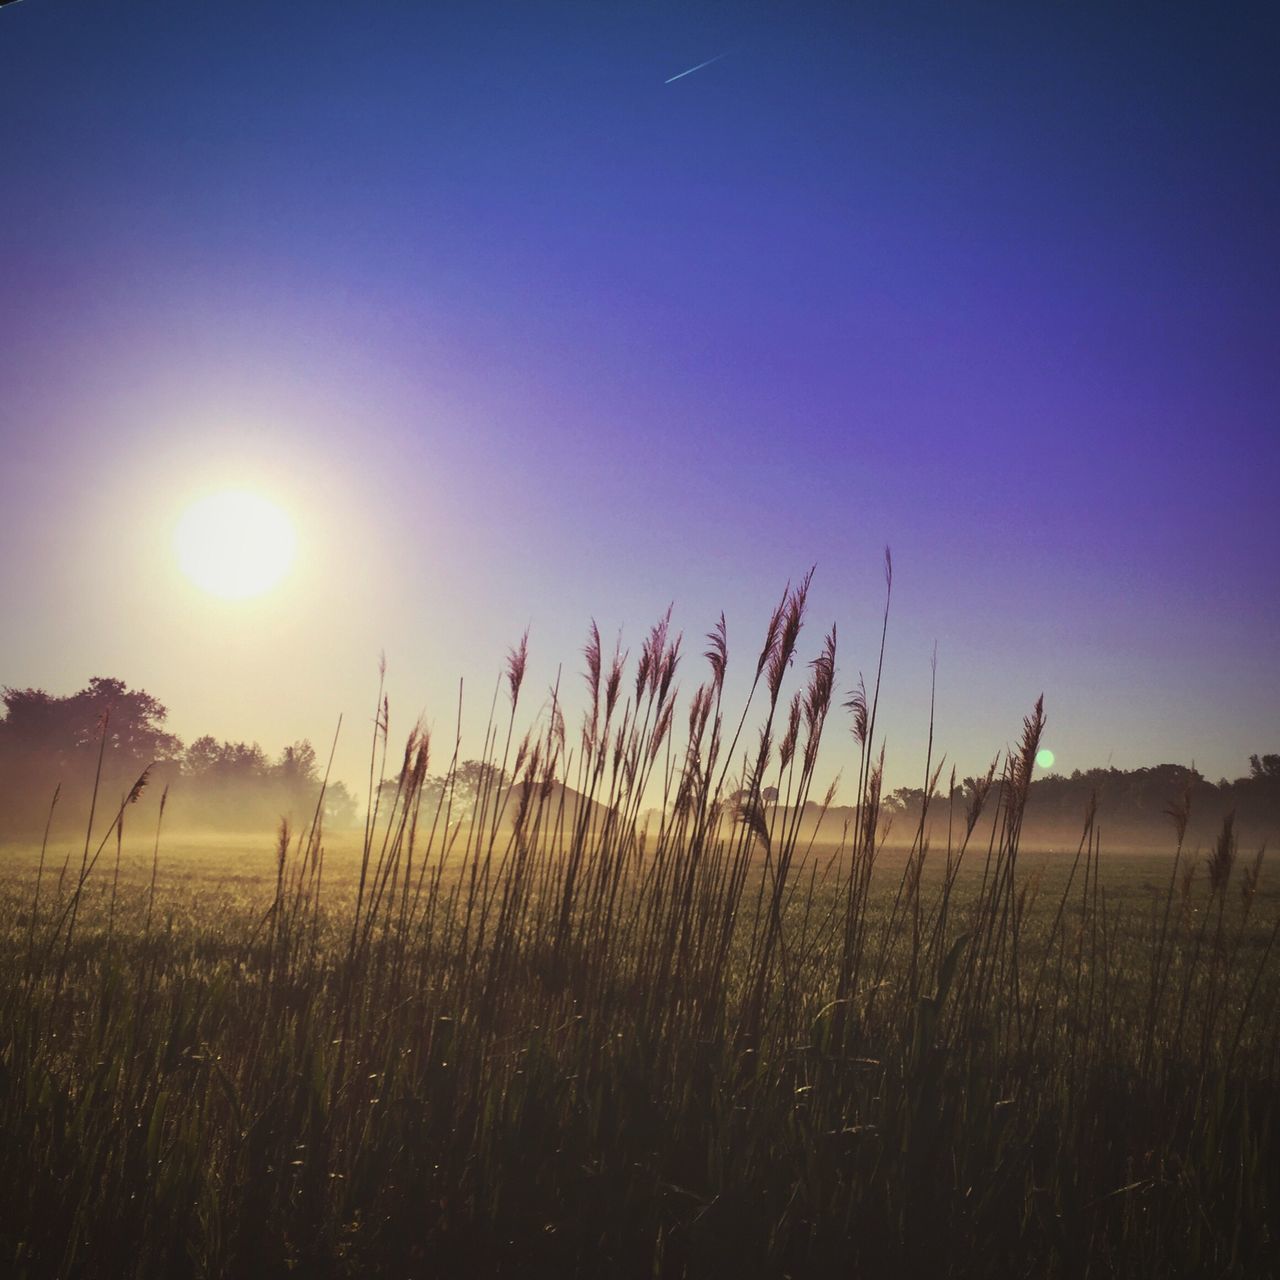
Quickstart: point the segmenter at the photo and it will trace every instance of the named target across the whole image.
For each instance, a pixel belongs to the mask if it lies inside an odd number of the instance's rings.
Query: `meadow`
[[[821,735],[834,702],[835,636],[828,635],[791,697],[805,585],[785,595],[751,659],[756,679],[747,709],[721,708],[728,647],[722,624],[708,636],[706,681],[679,703],[680,641],[660,622],[632,666],[587,644],[588,712],[572,737],[555,700],[526,734],[520,727],[524,644],[508,659],[508,708],[491,722],[483,758],[496,766],[462,811],[449,788],[423,803],[431,744],[417,731],[395,751],[381,693],[364,832],[332,838],[312,819],[256,840],[194,842],[134,820],[140,805],[104,806],[85,843],[6,847],[0,872],[0,1260],[13,1277],[598,1275],[603,1276],[1268,1276],[1277,1268],[1280,899],[1260,857],[1240,853],[1229,821],[1210,849],[1185,848],[1186,802],[1170,796],[1168,855],[1109,852],[1088,812],[1070,851],[1022,849],[1021,822],[1044,715],[1037,704],[1013,749],[967,792],[951,787],[945,822],[883,844],[876,684],[848,700],[858,767],[854,820],[837,844],[808,843],[795,816],[810,794]]]

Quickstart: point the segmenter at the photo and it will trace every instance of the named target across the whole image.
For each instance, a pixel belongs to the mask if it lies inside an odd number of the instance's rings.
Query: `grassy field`
[[[266,841],[180,842],[161,853],[153,900],[150,851],[124,849],[119,880],[88,881],[60,983],[56,918],[70,891],[48,893],[33,935],[31,901],[39,850],[6,848],[1,896],[5,1025],[0,1090],[4,1129],[2,1234],[6,1271],[12,1275],[437,1274],[821,1274],[854,1265],[943,1274],[1267,1275],[1277,1183],[1275,1116],[1277,968],[1271,948],[1280,900],[1264,879],[1250,903],[1235,884],[1215,895],[1203,868],[1185,893],[1169,858],[1101,854],[1090,871],[1069,855],[1024,853],[1019,996],[993,938],[984,945],[981,859],[956,877],[946,944],[912,947],[913,910],[900,909],[884,957],[877,956],[909,854],[885,850],[871,879],[865,980],[843,1005],[829,919],[838,897],[830,881],[787,906],[788,945],[757,1019],[751,948],[740,944],[717,975],[684,975],[620,923],[617,937],[562,953],[528,921],[493,982],[494,940],[466,945],[461,899],[408,947],[380,934],[353,964],[349,944],[361,850],[336,844],[329,858],[334,905],[276,928],[277,858]],[[925,923],[935,927],[944,882],[940,864],[921,875]],[[464,859],[440,883],[466,887]]]
[[[874,693],[851,704],[861,759],[856,822],[841,847],[806,848],[784,811],[759,804],[766,780],[802,805],[831,695],[834,646],[823,649],[790,712],[780,696],[804,602],[789,596],[773,622],[757,670],[765,724],[729,805],[725,779],[739,739],[718,706],[724,656],[711,635],[711,678],[692,698],[686,739],[672,749],[674,649],[659,627],[646,645],[633,691],[587,651],[595,709],[571,758],[556,710],[517,747],[500,725],[491,735],[492,759],[514,758],[518,786],[482,788],[463,827],[445,798],[421,805],[428,745],[411,738],[395,788],[362,838],[330,840],[314,826],[223,846],[168,842],[108,814],[86,848],[5,849],[0,884],[0,1265],[8,1276],[605,1276],[1262,1276],[1274,1274],[1280,1181],[1277,1104],[1280,901],[1258,860],[1238,855],[1229,825],[1211,850],[1180,849],[1186,816],[1172,797],[1169,856],[1122,856],[1100,848],[1086,814],[1078,851],[1022,851],[1019,828],[1041,724],[1039,707],[988,787],[964,798],[948,846],[881,849]],[[634,822],[658,779],[668,816],[641,836]],[[559,778],[593,801],[567,814]],[[510,674],[513,724],[524,664],[515,653]]]

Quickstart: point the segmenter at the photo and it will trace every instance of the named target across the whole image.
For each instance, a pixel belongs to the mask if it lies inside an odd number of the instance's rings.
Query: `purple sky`
[[[1043,689],[1059,768],[1194,761],[1211,777],[1244,773],[1249,752],[1278,749],[1280,390],[1280,20],[1274,5],[344,5],[272,6],[30,0],[0,10],[0,163],[7,211],[0,260],[0,683],[71,692],[96,674],[117,675],[162,697],[178,733],[258,738],[270,749],[350,717],[339,768],[356,779],[382,648],[390,663],[394,729],[420,711],[447,737],[459,675],[484,709],[505,648],[531,625],[531,679],[544,689],[562,661],[574,688],[588,619],[633,645],[669,601],[691,642],[682,684],[701,679],[700,637],[724,608],[740,676],[784,581],[818,563],[806,659],[832,619],[841,625],[840,688],[876,660],[882,546],[892,545],[897,573],[884,711],[894,783],[922,771],[930,653],[939,646],[939,742],[965,773],[981,768]],[[294,514],[303,551],[297,572],[270,599],[239,607],[204,599],[175,575],[168,532],[185,502],[231,483],[255,486]],[[729,56],[669,85],[667,77],[727,50]],[[848,764],[841,723],[826,768]]]

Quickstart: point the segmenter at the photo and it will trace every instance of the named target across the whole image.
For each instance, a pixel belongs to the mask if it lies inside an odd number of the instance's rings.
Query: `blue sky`
[[[980,769],[1043,689],[1062,767],[1185,761],[1235,776],[1280,723],[1275,654],[1280,300],[1280,21],[1273,6],[956,5],[190,5],[29,0],[0,12],[0,152],[8,212],[0,278],[0,546],[0,682],[70,692],[95,674],[117,675],[164,698],[180,734],[321,740],[340,710],[359,724],[385,647],[404,729],[419,709],[446,732],[460,674],[485,708],[504,649],[531,625],[532,675],[546,685],[575,658],[590,617],[633,643],[669,602],[692,641],[725,610],[744,667],[782,584],[817,562],[810,647],[838,620],[842,688],[874,661],[882,546],[892,545],[897,571],[886,697],[891,770],[904,783],[921,771],[930,654],[939,647],[939,739],[965,773]],[[181,505],[212,486],[256,485],[294,513],[305,555],[275,598],[237,609],[203,600],[175,578],[166,533]],[[676,72],[724,52],[715,64],[667,85]]]

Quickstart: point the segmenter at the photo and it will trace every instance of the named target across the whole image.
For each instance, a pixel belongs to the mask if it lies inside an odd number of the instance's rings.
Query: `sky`
[[[327,744],[342,713],[338,776],[361,777],[383,651],[396,738],[422,713],[445,751],[462,679],[469,732],[484,720],[506,649],[530,628],[529,714],[558,675],[576,697],[588,622],[633,648],[670,603],[687,643],[679,680],[688,693],[704,675],[702,634],[727,614],[732,692],[740,692],[784,583],[817,565],[801,659],[838,623],[840,690],[876,665],[886,544],[896,567],[881,713],[892,785],[917,784],[924,768],[932,654],[937,651],[937,743],[963,775],[984,769],[1043,691],[1057,769],[1195,762],[1210,778],[1246,773],[1249,753],[1277,750],[1280,508],[1280,13],[1274,5],[954,4],[189,4],[143,0],[26,0],[0,9],[0,176],[6,216],[0,258],[0,684],[70,693],[104,674],[155,693],[179,735]],[[298,561],[280,587],[252,601],[216,600],[181,576],[171,532],[191,502],[233,486],[279,503],[297,526]],[[853,739],[833,716],[822,771],[856,772]]]

